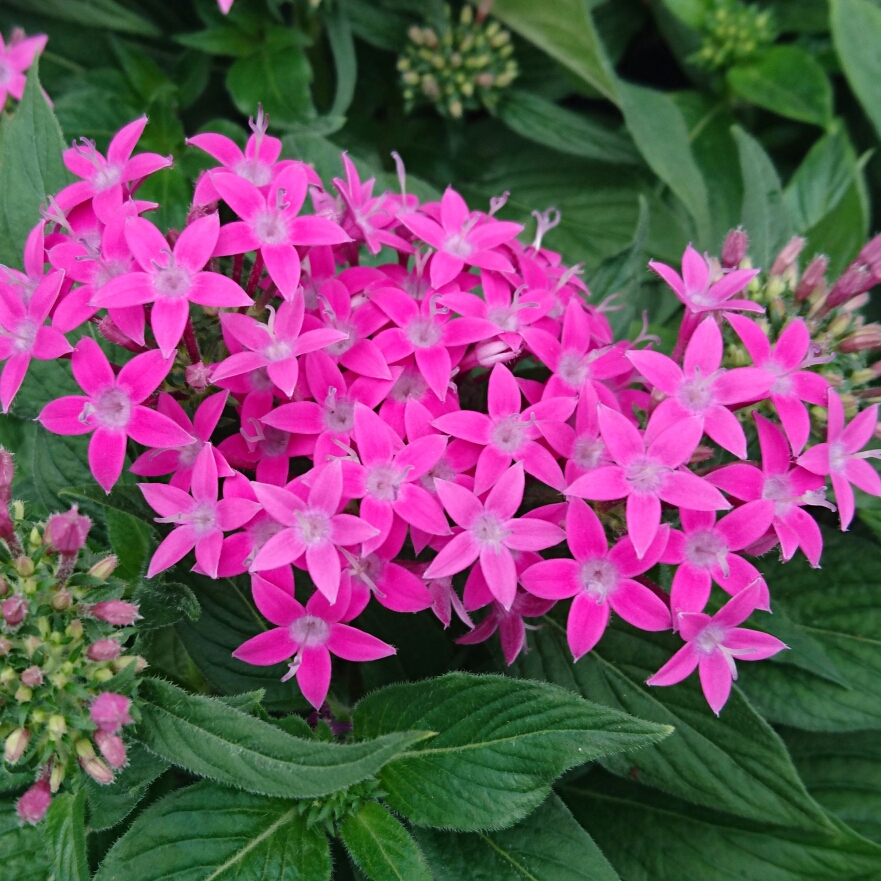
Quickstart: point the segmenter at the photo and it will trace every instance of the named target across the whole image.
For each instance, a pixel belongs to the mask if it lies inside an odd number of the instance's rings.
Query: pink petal
[[[188,295],[190,301],[199,305],[226,308],[248,306],[252,303],[251,299],[242,288],[229,278],[219,273],[211,272],[199,272],[192,280]]]
[[[270,666],[287,660],[295,654],[300,646],[290,638],[288,627],[282,627],[263,632],[245,642],[232,653],[233,657],[250,664],[258,666]]]
[[[686,349],[683,362],[683,367],[685,374],[691,376],[698,370],[705,378],[719,369],[722,360],[723,348],[722,334],[714,318],[710,317],[702,320],[698,325]]]
[[[738,458],[743,459],[747,458],[747,447],[746,438],[742,426],[735,416],[727,408],[720,406],[714,406],[707,411],[704,418],[704,432],[724,449],[728,451]]]
[[[680,648],[665,665],[647,680],[647,684],[651,686],[667,686],[677,684],[689,676],[698,665],[699,657],[693,646],[689,643]]]
[[[494,420],[503,419],[515,413],[519,414],[521,409],[521,392],[516,380],[510,370],[502,364],[497,364],[493,368],[489,378],[488,391],[488,408],[489,416]]]
[[[187,138],[186,143],[202,150],[226,167],[232,167],[244,159],[244,155],[239,147],[229,138],[218,134],[204,133]]]
[[[649,261],[649,267],[664,280],[679,298],[684,302],[685,296],[685,286],[682,279],[677,272],[665,264],[654,261]]]
[[[443,195],[440,205],[441,222],[445,231],[449,233],[459,233],[464,222],[468,219],[470,212],[464,199],[449,185]]]
[[[109,163],[122,165],[128,161],[147,123],[147,116],[144,115],[126,125],[114,135],[108,146],[107,158]]]
[[[88,459],[91,471],[96,480],[106,493],[110,492],[113,486],[118,480],[122,472],[126,453],[126,434],[122,431],[113,431],[100,427],[95,430],[90,441],[88,451]]]
[[[775,503],[770,500],[758,500],[746,504],[736,509],[719,521],[716,528],[723,537],[730,550],[740,550],[747,547],[759,539],[768,529],[774,516],[775,510]]]
[[[260,250],[265,262],[267,272],[277,286],[282,295],[287,301],[296,296],[299,285],[301,274],[301,269],[299,256],[295,248],[291,244],[285,243],[284,244],[272,245],[261,244]]]
[[[712,580],[709,572],[705,569],[700,569],[686,562],[679,566],[674,575],[671,589],[670,600],[671,606],[675,615],[702,612],[706,605],[710,595],[712,586]]]
[[[851,454],[861,451],[868,444],[878,423],[879,404],[874,404],[856,415],[842,432],[840,439],[846,453]]]
[[[408,473],[408,480],[412,480],[423,475],[436,465],[445,451],[446,445],[446,439],[439,435],[432,434],[414,440],[400,451],[395,458],[395,463],[398,467],[410,469]]]
[[[802,450],[810,435],[810,417],[806,407],[795,395],[784,396],[771,394],[771,400],[775,407],[793,452],[797,456]]]
[[[661,631],[670,629],[672,625],[670,610],[660,597],[648,588],[630,579],[620,581],[615,591],[609,597],[609,604],[614,611],[630,624],[645,631]]]
[[[83,396],[66,396],[50,402],[45,406],[38,417],[38,421],[50,432],[63,435],[80,435],[90,433],[94,427],[80,420],[85,405],[90,404],[90,399]]]
[[[844,473],[847,479],[862,491],[875,496],[881,496],[881,477],[872,465],[864,459],[854,458],[849,458],[845,464]]]
[[[313,215],[298,217],[290,223],[290,241],[298,245],[320,246],[325,245],[338,245],[352,240],[339,225],[323,217]]]
[[[245,222],[237,221],[222,226],[219,233],[213,256],[225,256],[241,254],[256,250],[260,247],[260,243],[254,234],[249,224]]]
[[[376,537],[380,533],[377,528],[363,519],[349,514],[339,514],[331,517],[331,538],[335,545],[350,546],[360,544]]]
[[[440,345],[429,348],[416,348],[414,353],[416,362],[420,371],[431,389],[441,401],[445,400],[449,388],[452,366],[449,352],[445,346]]]
[[[470,532],[464,532],[453,537],[444,547],[430,564],[424,574],[424,578],[428,580],[438,578],[442,578],[453,575],[469,567],[478,558],[481,548]]]
[[[767,371],[752,367],[730,369],[717,378],[713,385],[713,394],[716,401],[721,404],[728,406],[750,402],[765,398],[775,381],[774,376]]]
[[[494,446],[487,446],[480,452],[475,468],[474,491],[477,495],[481,495],[494,486],[499,479],[507,472],[512,461],[510,453],[501,451]]]
[[[626,353],[626,357],[630,360],[642,376],[667,395],[675,395],[684,379],[681,369],[673,360],[660,353],[648,350],[633,350]]]
[[[353,627],[340,623],[336,623],[331,626],[330,635],[326,644],[331,653],[346,660],[356,662],[366,662],[376,660],[396,654],[394,647],[371,635]]]
[[[141,405],[136,405],[132,407],[130,420],[125,430],[136,442],[149,447],[181,447],[189,444],[196,440],[176,423],[168,417]]]
[[[516,568],[512,555],[506,546],[501,545],[496,549],[485,545],[480,551],[480,565],[487,584],[494,597],[500,602],[505,609],[510,609],[516,595],[517,579]]]
[[[755,661],[764,660],[788,648],[786,644],[770,634],[745,628],[738,628],[729,632],[724,641],[725,647],[738,652],[737,661]]]
[[[3,366],[0,378],[0,401],[4,414],[8,412],[9,408],[23,381],[31,360],[31,354],[12,355]]]
[[[760,499],[762,496],[765,479],[761,471],[753,466],[742,464],[737,464],[724,467],[707,475],[706,480],[717,486],[737,499],[744,500]]]
[[[635,427],[621,414],[600,403],[598,407],[598,420],[603,439],[610,454],[618,465],[626,465],[645,452],[645,444],[642,437]],[[691,455],[690,450],[686,459]]]
[[[732,673],[724,656],[720,650],[715,650],[711,654],[702,656],[699,663],[699,676],[703,692],[711,709],[718,716],[730,694],[732,679]]]
[[[538,597],[551,600],[559,600],[574,596],[583,589],[579,579],[580,564],[574,560],[559,558],[540,562],[528,567],[520,576],[520,582],[526,590]]]
[[[505,543],[509,548],[520,551],[540,551],[556,545],[565,540],[565,534],[562,529],[554,524],[535,518],[523,518],[516,520],[509,520],[506,525],[510,533],[505,539]]]
[[[709,279],[709,269],[706,259],[701,255],[689,244],[682,258],[682,272],[685,288],[688,295],[705,292]]]
[[[289,528],[283,530],[270,538],[262,547],[256,556],[250,568],[254,572],[275,569],[291,563],[302,555],[305,549],[305,544],[295,529]]]
[[[523,450],[522,461],[526,472],[548,486],[561,492],[565,489],[566,483],[563,473],[555,457],[541,444],[534,442],[528,442]]]
[[[846,531],[853,518],[855,510],[855,503],[854,494],[850,484],[845,476],[839,472],[835,472],[830,475],[835,494],[842,531]]]
[[[331,676],[331,661],[330,654],[326,646],[303,647],[300,655],[301,661],[296,673],[297,682],[304,697],[315,709],[319,709],[324,702],[329,688]]]
[[[455,523],[466,529],[483,513],[484,507],[474,494],[457,484],[440,479],[436,479],[435,485],[437,493],[444,507]]]
[[[521,504],[525,487],[525,477],[522,465],[515,464],[501,476],[490,491],[485,502],[485,511],[494,513],[503,521],[511,519]]]
[[[684,471],[671,471],[663,476],[661,488],[658,492],[659,498],[672,505],[700,510],[722,510],[731,509],[731,505],[712,484],[690,472]]]
[[[703,422],[701,418],[692,416],[682,420],[679,424],[667,428],[655,435],[652,430],[652,419],[649,420],[646,432],[647,438],[653,437],[647,451],[648,457],[671,468],[675,468],[688,461],[701,438],[703,433]]]
[[[151,316],[151,325],[162,355],[167,358],[174,353],[183,335],[184,329],[189,318],[189,302],[185,299],[158,298],[154,304]]]
[[[73,352],[71,364],[74,377],[82,389],[89,395],[95,395],[113,385],[115,381],[115,377],[107,359],[97,343],[91,337],[84,337],[77,344]]]
[[[400,487],[397,500],[393,504],[393,508],[398,516],[411,525],[433,535],[446,535],[451,532],[442,508],[435,498],[422,487],[410,483],[406,483]]]
[[[136,356],[122,367],[116,381],[117,385],[127,390],[131,399],[135,404],[139,404],[149,396],[161,383],[165,379],[173,364],[173,358],[165,358],[159,351],[153,350]]]
[[[395,446],[390,433],[390,429],[380,416],[359,402],[355,404],[354,419],[354,434],[358,448],[358,452],[362,462],[366,465],[383,464],[390,462],[395,452]]]
[[[810,333],[803,319],[798,318],[790,322],[779,336],[774,348],[774,359],[785,371],[789,372],[797,369],[807,355],[811,340]]]
[[[580,499],[574,498],[569,501],[567,512],[566,525],[568,544],[576,560],[583,561],[594,558],[601,558],[605,556],[608,550],[608,544],[604,529],[598,517],[593,509]]]
[[[249,221],[259,212],[266,209],[266,202],[263,196],[255,186],[237,175],[230,173],[220,172],[211,174],[211,180],[215,188],[223,199],[242,220]],[[223,236],[222,230],[220,236],[221,240]],[[218,247],[222,244],[219,239]]]
[[[198,567],[209,577],[216,580],[223,543],[223,534],[219,528],[197,538],[195,549],[195,554]]]
[[[712,618],[712,623],[727,628],[736,627],[745,621],[756,609],[761,600],[763,588],[757,581],[745,588],[727,602]]]
[[[173,529],[162,541],[153,555],[147,574],[147,578],[152,578],[169,568],[178,562],[196,546],[196,533],[192,528],[186,527]]]
[[[661,516],[661,505],[657,496],[650,494],[632,492],[626,501],[626,519],[628,532],[638,557],[642,558],[652,543],[657,533]]]
[[[595,647],[607,627],[610,615],[610,606],[604,602],[598,603],[586,593],[582,592],[574,598],[570,610],[567,623],[567,640],[575,661],[579,660],[582,656]]]
[[[771,347],[766,333],[752,319],[734,313],[726,312],[725,317],[737,333],[747,350],[755,365],[764,366],[771,356]]]
[[[335,600],[339,589],[341,569],[338,553],[335,546],[329,541],[324,541],[307,546],[305,553],[308,570],[316,587],[332,604]]]
[[[827,475],[831,473],[830,454],[830,445],[826,443],[822,443],[813,446],[808,449],[798,457],[797,464],[801,467],[817,475]]]

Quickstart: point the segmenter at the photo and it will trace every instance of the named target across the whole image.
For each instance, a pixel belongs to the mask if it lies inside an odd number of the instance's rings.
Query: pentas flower
[[[265,324],[245,315],[225,312],[221,317],[223,328],[239,341],[246,351],[232,355],[215,367],[212,373],[212,381],[217,381],[265,367],[271,379],[287,397],[292,396],[297,383],[299,371],[297,357],[306,352],[314,351],[346,337],[345,333],[331,328],[322,328],[301,333],[305,307],[301,292],[280,305],[277,311],[268,305],[269,319]]]
[[[215,307],[238,307],[251,305],[251,298],[231,279],[217,272],[203,271],[214,250],[220,228],[218,215],[214,213],[193,221],[183,230],[172,248],[159,230],[147,220],[137,217],[129,219],[124,227],[126,240],[141,271],[132,272],[112,279],[94,294],[92,302],[100,307],[127,307],[152,303],[151,326],[160,350],[167,358],[180,342],[189,318],[189,303]]]
[[[514,270],[507,258],[494,249],[516,237],[524,229],[520,224],[495,220],[478,212],[470,212],[463,198],[448,186],[440,203],[439,222],[417,213],[402,213],[397,217],[413,234],[437,251],[431,256],[430,271],[431,286],[436,289],[454,279],[466,265],[505,272]]]
[[[354,599],[366,592],[364,603],[372,596],[382,605],[392,611],[406,613],[422,611],[432,606],[433,598],[425,584],[415,573],[376,553],[358,553],[342,548],[342,580],[347,581]]]
[[[277,626],[250,639],[233,652],[233,656],[250,664],[266,666],[289,661],[289,671],[283,679],[295,677],[303,695],[316,710],[323,704],[329,689],[331,674],[331,654],[352,661],[373,661],[396,654],[393,647],[371,635],[340,622],[347,615],[348,597],[341,596],[332,606],[322,593],[315,593],[304,607],[290,595],[259,575],[253,575],[252,591],[257,608],[269,621]]]
[[[763,605],[768,604],[768,590],[757,569],[741,556],[736,553],[754,544],[766,533],[774,517],[775,503],[768,499],[749,502],[717,521],[713,512],[680,509],[683,530],[670,530],[670,537],[661,558],[662,562],[677,566],[673,579],[670,600],[674,613],[702,611],[707,604],[713,580],[728,593],[734,595],[751,583],[757,582],[763,589]]]
[[[32,64],[35,57],[43,51],[48,40],[48,36],[42,34],[26,37],[22,34],[23,39],[15,39],[21,32],[13,32],[13,38],[7,47],[0,34],[0,108],[4,107],[9,95],[20,101],[23,96],[26,80],[24,73]]]
[[[63,273],[55,271],[45,275],[27,301],[20,299],[14,287],[0,285],[0,361],[5,361],[0,379],[0,402],[6,414],[24,379],[32,358],[40,360],[54,360],[73,350],[62,333],[53,327],[44,324],[58,297],[64,277]]]
[[[408,402],[414,400],[421,404],[436,417],[448,412],[459,410],[458,390],[452,382],[445,397],[441,398],[429,387],[412,356],[396,364],[394,369],[398,370],[391,389],[380,405],[379,412],[381,417],[395,432],[400,437],[406,437],[405,413]]]
[[[741,425],[729,408],[736,405],[758,400],[765,397],[775,379],[768,372],[750,367],[722,370],[723,341],[721,332],[713,317],[708,317],[700,323],[688,343],[681,368],[670,358],[656,352],[647,350],[626,352],[628,359],[653,386],[668,396],[653,412],[653,422],[660,431],[690,417],[698,418],[704,432],[723,448],[740,458],[747,456],[746,438]]]
[[[624,416],[601,404],[598,408],[599,427],[608,453],[615,464],[600,467],[577,479],[566,490],[566,494],[594,500],[612,501],[626,498],[626,520],[629,535],[640,559],[646,554],[660,526],[662,501],[679,507],[710,511],[731,508],[730,504],[712,484],[681,467],[691,457],[702,435],[701,421],[692,415],[678,424],[656,432],[654,415],[650,420],[644,437]]]
[[[219,487],[217,466],[213,449],[210,444],[205,444],[199,453],[193,466],[190,495],[175,486],[155,483],[138,485],[147,502],[160,516],[156,522],[172,524],[175,528],[163,539],[152,558],[146,577],[151,578],[178,562],[191,550],[195,549],[196,560],[201,570],[211,577],[216,579],[223,541],[223,533],[238,529],[250,520],[261,508],[256,502],[237,497],[218,499]]]
[[[654,631],[668,630],[671,626],[670,610],[662,599],[647,587],[634,580],[635,576],[643,574],[658,562],[667,543],[668,526],[661,526],[641,559],[637,557],[633,544],[628,536],[622,537],[610,551],[603,526],[594,511],[580,499],[573,499],[569,504],[566,522],[567,540],[573,559],[556,559],[539,562],[527,569],[521,576],[522,586],[532,594],[545,600],[557,600],[573,597],[567,624],[567,641],[576,661],[596,645],[606,628],[612,611],[641,630]]]
[[[270,183],[268,193],[264,195],[255,185],[236,175],[225,172],[212,173],[211,181],[223,199],[242,220],[222,226],[213,256],[226,256],[259,250],[269,275],[285,300],[295,297],[299,286],[301,269],[297,246],[334,245],[349,241],[349,237],[337,224],[318,216],[297,216],[304,202],[309,181],[301,162],[286,168]]]
[[[521,503],[525,486],[525,477],[522,463],[516,463],[499,479],[482,502],[472,493],[458,485],[441,480],[435,481],[438,494],[449,515],[462,530],[447,543],[425,571],[426,579],[453,575],[467,568],[478,560],[489,590],[505,609],[510,609],[516,593],[517,577],[513,551],[536,551],[545,549],[561,542],[566,534],[558,526],[535,518],[516,518],[515,514]]]
[[[756,367],[769,373],[774,379],[768,392],[795,455],[801,452],[810,434],[810,416],[804,402],[825,407],[828,382],[823,376],[802,368],[810,364],[809,354],[812,344],[810,333],[803,319],[795,319],[786,326],[772,348],[767,336],[758,325],[747,317],[725,312],[725,317],[741,339]]]
[[[829,475],[833,486],[838,507],[842,532],[846,531],[854,515],[855,503],[851,484],[872,495],[881,496],[881,478],[878,473],[865,459],[881,457],[881,450],[875,449],[860,452],[873,437],[873,433],[878,423],[879,406],[875,404],[860,413],[846,426],[844,408],[838,393],[829,388],[828,395],[827,441],[810,448],[798,458],[798,465],[817,475]]]
[[[455,612],[460,621],[470,629],[474,627],[474,624],[465,608],[462,600],[453,585],[451,576],[435,577],[429,579],[425,578],[426,564],[417,564],[417,571],[420,571],[424,582],[432,598],[431,609],[446,630],[452,622],[452,613]]]
[[[164,357],[155,350],[138,355],[121,368],[117,377],[97,342],[87,337],[77,344],[72,356],[73,375],[86,395],[61,397],[47,404],[37,419],[51,432],[63,435],[79,435],[93,433],[88,452],[90,468],[97,482],[109,493],[121,474],[125,457],[127,437],[149,447],[179,447],[192,443],[195,439],[171,419],[143,405],[171,369],[173,359]]]
[[[476,463],[474,492],[479,496],[491,488],[514,461],[522,461],[525,471],[555,489],[562,490],[565,485],[563,474],[555,457],[538,439],[542,437],[541,426],[543,422],[564,423],[575,409],[576,399],[571,397],[550,398],[530,407],[521,413],[521,392],[513,373],[501,363],[493,366],[488,385],[488,414],[465,409],[440,416],[432,424],[443,432],[484,447]]]
[[[46,281],[46,258],[45,231],[46,221],[40,221],[29,233],[24,246],[23,259],[24,272],[15,268],[0,264],[0,291],[5,291],[5,295],[18,299],[27,305],[39,285]]]
[[[672,685],[685,680],[697,667],[703,692],[713,712],[718,716],[730,694],[732,681],[737,678],[735,660],[746,661],[764,660],[787,648],[783,642],[767,633],[739,627],[762,603],[762,589],[758,583],[745,587],[713,616],[699,612],[679,613],[679,632],[686,643],[661,669],[647,680],[647,685],[658,686]]]
[[[437,297],[433,296],[417,302],[400,289],[385,287],[369,291],[369,298],[398,326],[377,334],[376,341],[388,363],[397,362],[412,354],[425,381],[441,401],[445,399],[452,375],[451,347],[463,347],[494,335],[495,329],[491,322],[478,318],[461,318],[451,320],[447,310],[438,306]]]
[[[64,188],[56,197],[57,204],[63,212],[91,198],[95,213],[102,222],[109,223],[122,208],[124,200],[137,185],[140,180],[161,169],[171,166],[173,159],[152,153],[145,153],[132,157],[132,153],[147,123],[147,117],[143,116],[121,129],[110,142],[106,158],[97,151],[94,142],[82,139],[80,146],[75,145],[63,153],[64,163],[73,174],[83,179]]]
[[[305,555],[305,566],[318,590],[331,602],[336,599],[340,584],[341,566],[338,548],[362,544],[377,535],[378,530],[364,519],[348,514],[339,513],[343,489],[342,463],[335,459],[319,469],[305,499],[290,490],[266,484],[256,483],[252,485],[258,499],[267,512],[285,528],[268,540],[258,552],[251,566],[252,573],[290,564]]]
[[[597,408],[598,400],[594,387],[588,384],[584,386],[578,397],[574,417],[574,427],[567,423],[550,421],[538,423],[539,429],[552,448],[565,459],[564,476],[567,483],[571,483],[599,466],[613,464],[600,434]]]

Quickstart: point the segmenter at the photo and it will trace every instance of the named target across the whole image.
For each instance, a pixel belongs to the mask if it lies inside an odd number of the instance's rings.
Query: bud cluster
[[[90,521],[76,509],[51,516],[45,524],[26,522],[21,502],[8,502],[13,470],[10,454],[0,450],[0,513],[9,521],[9,530],[0,533],[0,716],[4,763],[11,772],[33,772],[37,780],[17,802],[20,819],[33,824],[42,820],[54,794],[66,778],[74,782],[82,771],[100,784],[112,783],[114,771],[126,765],[126,748],[121,735],[123,727],[133,722],[132,697],[144,659],[124,652],[138,613],[137,606],[122,599],[124,584],[109,580],[118,561],[112,556],[94,561],[82,562]]]
[[[771,11],[755,4],[744,3],[740,0],[715,0],[707,12],[701,27],[702,45],[689,59],[698,66],[711,71],[724,70],[736,64],[754,59],[772,45],[777,35]]]
[[[336,835],[335,825],[346,818],[357,813],[365,803],[383,798],[386,794],[381,788],[379,783],[374,777],[326,796],[313,799],[304,799],[297,802],[297,808],[300,814],[306,818],[307,826],[322,825],[330,836]]]
[[[471,5],[462,7],[458,22],[454,24],[449,7],[445,7],[446,27],[440,35],[431,27],[412,26],[408,33],[408,43],[398,62],[398,69],[401,74],[405,105],[408,112],[420,104],[434,104],[441,115],[456,119],[461,118],[466,110],[495,106],[503,90],[511,84],[519,73],[509,33],[494,21],[487,23],[476,18]]]

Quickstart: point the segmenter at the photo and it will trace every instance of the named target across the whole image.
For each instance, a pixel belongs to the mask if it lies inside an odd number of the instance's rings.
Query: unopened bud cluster
[[[357,813],[366,802],[378,800],[386,795],[375,778],[368,778],[367,780],[320,798],[302,800],[296,803],[299,813],[305,817],[307,826],[321,825],[329,835],[335,835],[335,825],[342,820]]]
[[[745,3],[740,0],[714,0],[701,25],[702,46],[689,58],[693,63],[707,70],[724,70],[737,64],[754,59],[771,46],[776,38],[776,29],[771,12],[758,5]]]
[[[81,772],[102,784],[113,782],[115,770],[126,765],[126,747],[121,736],[124,726],[134,721],[132,698],[144,660],[124,652],[138,613],[137,606],[122,599],[124,584],[109,580],[117,563],[114,556],[87,563],[82,560],[90,521],[76,509],[51,516],[44,525],[25,522],[22,503],[8,501],[13,471],[10,454],[0,450],[0,513],[7,517],[11,531],[0,533],[0,666],[0,728],[6,769],[14,773],[33,772],[36,781],[17,802],[20,819],[33,824],[42,820],[54,794],[66,779],[76,787]]]
[[[483,22],[476,20],[471,5],[462,8],[457,24],[453,22],[450,10],[446,8],[446,27],[440,35],[434,28],[414,26],[408,31],[408,43],[398,63],[402,81],[405,105],[408,112],[420,104],[433,104],[442,115],[454,119],[461,118],[466,110],[494,107],[503,91],[517,76],[518,70],[509,33],[501,28],[497,21]]]

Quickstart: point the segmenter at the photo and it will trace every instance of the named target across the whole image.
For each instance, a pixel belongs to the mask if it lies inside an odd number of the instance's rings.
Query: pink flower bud
[[[108,785],[113,782],[114,776],[112,770],[99,758],[92,756],[93,757],[80,758],[79,762],[84,771],[100,785]]]
[[[96,562],[88,571],[88,575],[104,580],[108,579],[118,566],[118,558],[114,555],[110,555]]]
[[[818,255],[811,260],[802,275],[795,293],[795,298],[797,302],[803,302],[822,284],[829,264],[829,258],[823,255]]]
[[[863,246],[858,256],[858,260],[869,266],[873,275],[877,281],[881,281],[881,235],[876,236]]]
[[[6,737],[4,748],[4,760],[10,764],[14,764],[19,760],[26,750],[30,740],[31,734],[29,730],[24,728],[19,727]]]
[[[5,597],[9,592],[9,583],[4,579],[0,577],[0,597]]]
[[[71,510],[63,514],[52,515],[47,522],[44,535],[49,544],[62,555],[76,555],[85,544],[91,523],[89,518],[78,513],[78,508],[75,504]]]
[[[18,594],[16,594],[0,602],[0,613],[8,626],[13,627],[20,625],[25,618],[27,613],[29,604],[27,599]]]
[[[19,818],[24,822],[34,825],[40,822],[44,817],[49,807],[52,798],[48,779],[41,779],[23,794],[16,804],[16,808]]]
[[[855,353],[861,351],[869,351],[881,348],[881,325],[873,323],[859,328],[841,340],[839,347],[840,351],[846,353]]]
[[[123,726],[132,722],[129,712],[130,701],[127,697],[110,692],[103,692],[93,702],[90,709],[90,715],[93,722],[102,730],[108,733],[114,734]]]
[[[188,385],[196,391],[204,391],[210,384],[211,367],[206,365],[202,361],[187,367],[185,371],[185,378]]]
[[[33,665],[25,669],[21,674],[21,680],[24,685],[32,688],[43,684],[43,673],[39,666]]]
[[[770,275],[781,275],[785,272],[792,266],[804,247],[806,240],[801,237],[794,237],[784,246],[775,259],[770,271]]]
[[[748,247],[748,238],[747,234],[743,229],[739,228],[730,231],[727,235],[722,248],[721,259],[722,266],[727,269],[737,268],[746,255]]]
[[[119,642],[113,639],[101,639],[90,645],[87,651],[87,657],[93,661],[109,661],[113,660],[119,656],[122,650]]]
[[[138,613],[138,605],[120,600],[110,600],[97,603],[90,609],[92,616],[116,626],[129,626],[141,617]]]
[[[65,588],[60,590],[52,596],[50,603],[53,609],[57,611],[62,611],[68,609],[72,603],[72,595],[70,591]]]
[[[95,742],[103,756],[112,768],[117,769],[124,767],[127,763],[127,758],[126,749],[123,741],[118,735],[112,734],[99,730],[95,735]]]
[[[824,307],[824,313],[842,304],[853,297],[869,290],[876,283],[869,268],[855,260],[845,271],[835,284],[827,297]]]
[[[0,657],[6,657],[12,649],[13,645],[12,641],[5,637],[0,637]]]
[[[14,476],[14,464],[12,454],[7,450],[0,448],[0,505],[5,507],[11,499],[11,489]]]

